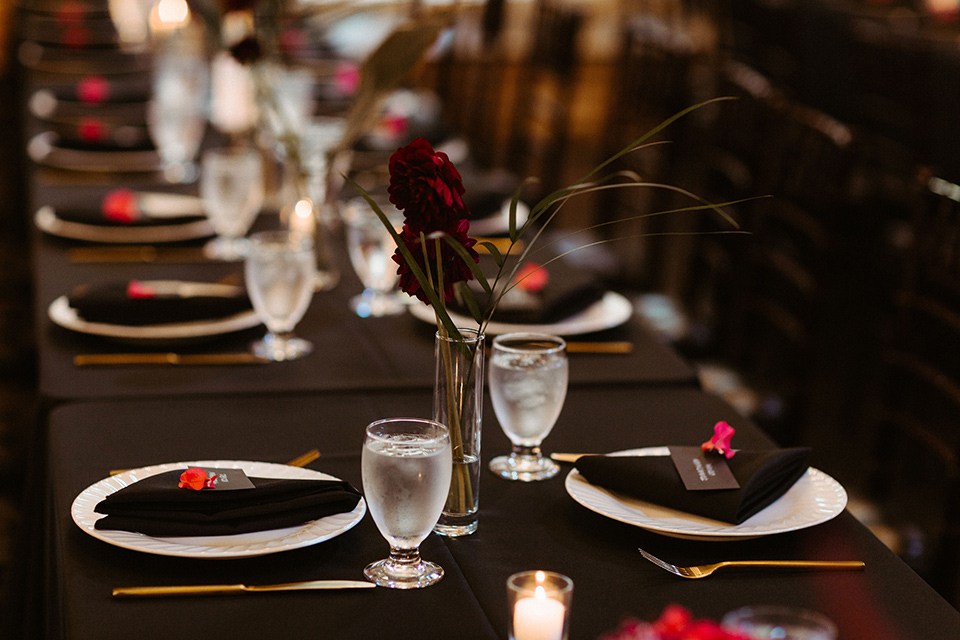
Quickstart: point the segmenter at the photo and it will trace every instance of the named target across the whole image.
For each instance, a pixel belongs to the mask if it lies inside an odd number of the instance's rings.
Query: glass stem
[[[410,549],[406,549],[391,547],[388,561],[391,571],[401,571],[411,568],[421,563],[421,559],[418,547]]]
[[[512,451],[515,456],[523,456],[540,458],[542,455],[539,445],[531,446],[512,444]]]

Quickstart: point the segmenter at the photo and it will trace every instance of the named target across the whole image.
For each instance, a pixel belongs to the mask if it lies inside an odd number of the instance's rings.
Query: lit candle
[[[513,630],[515,640],[561,640],[563,635],[564,620],[566,611],[563,603],[548,597],[546,591],[543,586],[536,586],[533,597],[523,597],[518,600],[514,608]]]
[[[313,205],[311,201],[307,199],[300,199],[294,206],[290,216],[288,224],[291,230],[309,234],[313,234],[316,224]]]

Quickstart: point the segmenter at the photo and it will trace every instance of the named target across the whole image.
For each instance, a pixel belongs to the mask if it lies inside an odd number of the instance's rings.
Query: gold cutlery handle
[[[107,354],[81,354],[74,357],[74,366],[106,366],[129,365],[222,365],[245,364],[267,364],[268,360],[247,352],[237,352],[235,353],[185,354],[169,353],[129,353]]]
[[[247,590],[246,586],[238,583],[233,585],[207,585],[185,586],[150,586],[114,588],[111,594],[115,597],[146,597],[188,595],[210,595],[223,593],[242,592]]]
[[[633,348],[633,344],[628,341],[596,342],[584,341],[586,342],[566,341],[566,349],[568,353],[620,354],[628,354],[632,352]]]
[[[864,569],[865,563],[861,561],[805,561],[799,560],[795,561],[779,560],[748,560],[744,561],[727,561],[718,563],[719,566],[764,567],[826,569]]]

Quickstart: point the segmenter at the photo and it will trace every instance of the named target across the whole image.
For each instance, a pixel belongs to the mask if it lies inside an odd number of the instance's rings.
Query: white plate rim
[[[76,310],[69,305],[69,299],[65,294],[50,302],[47,313],[52,322],[66,329],[82,333],[121,340],[134,341],[176,340],[208,337],[239,331],[257,326],[262,323],[254,310],[250,310],[218,319],[189,322],[134,326],[86,321],[80,318]]]
[[[153,465],[127,471],[103,479],[91,485],[76,497],[71,506],[71,517],[79,528],[93,537],[120,548],[158,555],[190,558],[223,559],[260,556],[314,545],[342,534],[360,522],[367,510],[363,497],[351,512],[328,516],[295,527],[245,534],[199,537],[155,537],[133,532],[94,529],[94,523],[105,515],[93,511],[96,505],[107,496],[139,480],[159,473],[193,466],[219,468],[240,468],[251,477],[292,478],[339,480],[339,478],[317,471],[275,463],[238,460],[202,460]]]
[[[58,217],[52,206],[44,205],[37,209],[34,215],[34,222],[37,228],[44,232],[63,238],[103,243],[144,243],[148,244],[189,240],[213,236],[215,232],[207,219],[203,219],[186,222],[146,226],[120,226],[96,225],[64,220]]]
[[[606,291],[601,299],[582,311],[555,323],[535,324],[508,323],[492,321],[486,327],[485,334],[496,335],[518,332],[531,332],[565,336],[587,334],[617,327],[625,323],[633,315],[633,307],[630,301],[622,294],[612,291]],[[426,304],[412,304],[410,307],[411,315],[430,324],[437,322],[432,309]],[[475,322],[472,318],[448,311],[451,319],[458,327],[470,326]]]
[[[847,505],[847,493],[840,483],[820,470],[810,467],[802,477],[778,500],[739,525],[734,525],[689,514],[623,496],[592,485],[574,468],[567,476],[564,483],[568,494],[577,502],[588,509],[606,517],[671,537],[705,541],[726,541],[743,540],[799,530],[821,524],[839,515]],[[669,455],[668,447],[649,447],[615,452],[608,455]]]

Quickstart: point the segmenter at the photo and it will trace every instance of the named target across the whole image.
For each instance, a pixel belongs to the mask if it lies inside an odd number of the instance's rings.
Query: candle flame
[[[544,586],[536,586],[534,595],[535,599],[541,601],[546,600],[546,592]]]
[[[537,571],[535,575],[535,579],[538,584],[543,584],[546,580],[546,575],[544,571]]]
[[[183,24],[189,19],[189,8],[185,0],[159,0],[157,7],[157,11],[159,19],[162,23],[171,24]]]
[[[313,206],[310,200],[306,199],[300,199],[294,206],[294,214],[300,218],[308,218],[312,216],[313,212]]]

